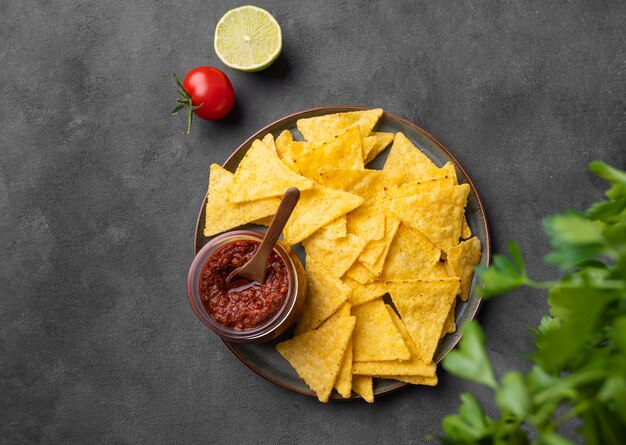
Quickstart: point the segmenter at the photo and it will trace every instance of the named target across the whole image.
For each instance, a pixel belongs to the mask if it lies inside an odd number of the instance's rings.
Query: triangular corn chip
[[[480,241],[476,236],[449,249],[447,259],[447,263],[450,267],[452,272],[461,279],[461,283],[460,296],[462,301],[467,301],[469,294],[475,266],[480,262],[481,254],[481,245]]]
[[[288,130],[284,130],[275,141],[276,152],[281,160],[292,170],[298,173],[300,173],[295,160],[309,149],[305,141],[294,141],[292,133]]]
[[[277,151],[274,138],[272,134],[268,133],[265,137],[263,137],[262,141],[272,152],[277,153]]]
[[[450,309],[446,318],[442,332],[440,335],[441,338],[448,334],[456,332],[456,316],[455,312],[456,306],[456,298],[450,308]]]
[[[370,283],[374,281],[375,277],[363,264],[357,261],[346,271],[345,276],[362,284]]]
[[[373,403],[374,399],[373,385],[373,381],[372,377],[368,376],[354,375],[352,382],[352,389],[359,395],[368,403]]]
[[[416,279],[422,277],[428,276],[439,261],[440,257],[440,249],[436,246],[427,238],[418,231],[410,228],[406,225],[402,223],[399,227],[389,249],[380,279],[386,281],[396,281]]]
[[[359,256],[358,260],[371,271],[378,260],[384,251],[386,247],[386,243],[384,238],[380,240],[372,240],[368,242],[363,250]]]
[[[470,227],[469,226],[465,215],[463,216],[462,227],[461,238],[464,239],[468,239],[472,236],[472,232]]]
[[[435,386],[438,384],[438,379],[436,375],[431,377],[425,376],[412,376],[392,375],[384,376],[384,378],[393,379],[401,381],[407,383],[416,385]]]
[[[315,178],[320,169],[329,167],[353,170],[363,170],[364,166],[362,153],[360,132],[358,127],[351,127],[341,134],[328,142],[313,147],[299,157],[295,159],[298,169],[306,176],[310,178]]]
[[[400,132],[395,135],[394,141],[383,169],[387,173],[400,178],[403,182],[418,181],[422,179],[430,177],[431,172],[437,169],[437,166],[423,153],[408,140],[404,134]]]
[[[456,277],[443,280],[432,281],[420,280],[389,283],[389,292],[400,315],[419,351],[420,358],[425,362],[431,362],[438,344],[444,324],[453,303],[459,290],[460,282]]]
[[[373,267],[371,267],[366,263],[364,263],[372,275],[378,276],[382,273],[388,254],[391,244],[392,244],[400,224],[400,220],[396,217],[392,215],[386,215],[385,220],[385,234],[383,239],[385,243],[383,251],[375,262]]]
[[[317,144],[325,142],[330,140],[352,126],[358,125],[363,137],[368,136],[383,113],[383,109],[372,109],[368,110],[342,113],[331,114],[302,119],[297,120],[297,128],[306,140],[310,143]]]
[[[352,358],[353,354],[352,347],[352,340],[351,337],[343,357],[342,362],[334,387],[342,397],[349,398],[351,394],[352,382]],[[349,303],[345,303],[339,311],[332,316],[327,323],[331,322],[332,319],[336,317],[350,317],[351,311],[351,307]]]
[[[204,236],[208,237],[264,217],[275,214],[280,202],[280,198],[268,198],[250,202],[240,203],[230,203],[227,198],[233,182],[234,175],[216,164],[212,164],[210,168],[209,191],[206,209]]]
[[[342,238],[347,236],[347,222],[346,215],[343,215],[330,222],[316,231],[312,236],[319,233],[323,233],[325,237],[329,239],[333,239]]]
[[[342,191],[316,185],[313,189],[302,192],[298,202],[283,231],[285,242],[290,245],[296,244],[309,236],[318,229],[362,204],[363,198],[359,196]]]
[[[388,188],[385,193],[385,205],[389,211],[397,216],[408,225],[418,230],[440,248],[445,251],[457,244],[461,234],[462,221],[470,185],[464,184],[457,186],[451,186],[444,181],[438,180],[425,183],[414,182]]]
[[[357,235],[366,240],[379,240],[384,237],[385,225],[385,216],[381,209],[371,206],[365,206],[361,205],[361,206],[347,214],[347,228],[348,232]]]
[[[356,361],[409,360],[411,355],[392,319],[386,309],[382,299],[377,299],[353,308],[352,313],[357,319],[353,335],[353,360]]]
[[[251,222],[254,224],[269,227],[269,225],[270,225],[274,215],[270,215],[268,216]],[[268,199],[280,199],[278,198],[265,198]],[[258,201],[254,201],[250,203],[253,203]],[[241,203],[244,204],[249,204],[247,203]]]
[[[231,202],[245,202],[270,197],[277,197],[282,196],[287,188],[296,187],[303,191],[311,189],[314,184],[311,180],[297,174],[288,168],[279,158],[277,154],[268,149],[262,142],[256,139],[239,165],[235,174],[232,188],[229,197]]]
[[[385,377],[391,375],[409,375],[413,376],[418,375],[432,377],[435,375],[436,367],[432,362],[427,363],[421,360],[419,355],[419,351],[412,339],[405,325],[395,312],[390,306],[385,305],[386,308],[403,339],[411,354],[410,359],[405,361],[392,360],[390,361],[353,362],[352,373],[362,375],[369,375],[375,377]]]
[[[394,139],[394,133],[378,132],[372,132],[371,135],[366,138],[365,139],[369,139],[366,143],[364,139],[364,152],[363,153],[364,159],[364,163],[367,164],[376,158]],[[367,151],[365,148],[367,145]]]
[[[337,278],[333,277],[331,273],[322,265],[307,259],[306,271],[307,281],[307,295],[303,306],[297,321],[296,332],[298,334],[317,328],[319,326],[342,306],[348,299],[351,291],[350,287]]]
[[[277,351],[291,364],[298,374],[317,395],[318,399],[322,402],[327,402],[340,369],[345,351],[348,345],[355,323],[355,317],[338,317],[331,320],[318,329],[297,336],[290,340],[280,343],[276,347]]]
[[[315,261],[322,261],[331,265],[329,271],[336,277],[340,279],[344,274],[357,259],[366,244],[366,240],[356,235],[348,234],[343,238],[330,239],[326,237],[324,233],[318,233],[319,231],[302,241],[308,259]]]
[[[386,283],[380,282],[374,282],[366,284],[362,284],[350,278],[346,277],[343,281],[351,288],[351,293],[349,299],[350,304],[354,307],[358,305],[363,304],[383,296],[387,293]]]

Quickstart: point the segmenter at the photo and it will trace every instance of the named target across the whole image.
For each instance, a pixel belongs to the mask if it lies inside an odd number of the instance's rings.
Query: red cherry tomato
[[[177,88],[182,97],[178,99],[178,104],[172,113],[175,113],[186,107],[189,115],[188,133],[191,127],[191,111],[199,117],[206,120],[218,120],[226,116],[230,111],[234,104],[234,91],[231,82],[223,72],[216,68],[208,66],[201,66],[193,69],[187,73],[182,83],[174,75]]]

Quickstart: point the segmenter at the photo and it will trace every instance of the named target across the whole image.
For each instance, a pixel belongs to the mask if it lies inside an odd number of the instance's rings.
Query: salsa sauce
[[[250,260],[260,245],[258,241],[246,240],[240,240],[225,245],[211,255],[204,266],[200,279],[200,290],[201,300],[208,314],[217,322],[226,327],[237,330],[249,330],[260,326],[274,317],[283,306],[286,300],[289,288],[289,278],[286,266],[281,257],[274,251],[270,256],[267,263],[265,283],[261,284],[243,277],[237,277],[227,285],[226,280],[230,273]]]

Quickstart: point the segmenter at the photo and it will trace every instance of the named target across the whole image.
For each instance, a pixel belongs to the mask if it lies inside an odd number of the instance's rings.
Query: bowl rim
[[[488,221],[484,205],[471,178],[454,155],[439,140],[426,130],[411,121],[383,110],[383,116],[399,121],[412,128],[429,139],[451,158],[456,167],[462,172],[470,186],[470,192],[474,194],[482,217],[485,240],[482,253],[488,266],[491,262],[491,239]],[[235,149],[223,163],[222,167],[226,168],[244,147],[249,145],[273,127],[278,126],[289,120],[301,115],[310,114],[322,115],[324,111],[329,112],[344,112],[370,110],[374,108],[352,105],[325,105],[298,111],[282,117],[264,126],[248,138]],[[245,365],[262,378],[286,390],[316,399],[315,393],[307,392],[288,386],[269,375],[252,364],[228,341],[222,338],[222,340],[231,352]],[[198,242],[204,234],[199,230],[208,194],[208,190],[197,216],[194,237],[194,245],[193,250],[194,256],[199,252]],[[410,385],[400,382],[397,386],[385,389],[375,395],[378,397],[393,393]],[[482,299],[477,297],[477,304],[470,316],[471,321],[475,318],[482,304]],[[352,396],[348,398],[330,398],[329,400],[341,402],[346,401],[361,400],[361,396]],[[460,334],[450,349],[455,348],[462,337]]]

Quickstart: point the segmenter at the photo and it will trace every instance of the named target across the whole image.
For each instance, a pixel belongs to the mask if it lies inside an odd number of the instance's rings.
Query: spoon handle
[[[263,260],[263,275],[265,275],[265,265],[282,231],[293,211],[300,197],[300,192],[298,188],[292,187],[287,189],[265,235],[263,240],[258,250],[255,255],[255,259]]]

